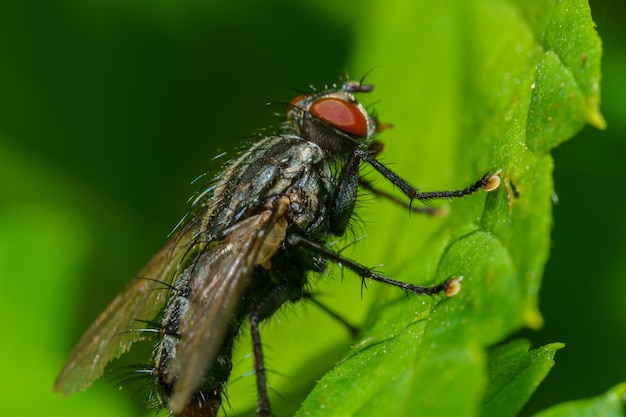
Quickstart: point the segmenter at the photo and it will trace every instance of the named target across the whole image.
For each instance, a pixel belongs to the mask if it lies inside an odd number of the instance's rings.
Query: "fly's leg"
[[[410,202],[408,203],[394,195],[385,191],[378,189],[365,179],[359,176],[359,185],[364,189],[379,197],[384,198],[413,212],[426,214],[434,217],[439,216],[443,216],[447,214],[447,209],[443,208],[424,206],[414,207]],[[399,183],[405,183],[409,188],[413,188],[416,193],[421,194],[403,180],[388,169],[382,164],[375,159],[383,150],[384,144],[376,140],[371,143],[366,152],[359,150],[356,151],[356,157],[369,163],[383,175],[383,176],[402,189]],[[440,196],[442,192],[435,193],[436,197],[427,196],[434,193],[421,193],[426,198],[421,198],[418,196],[410,196],[403,188],[403,192],[412,199],[424,200],[434,198],[448,198],[452,196]],[[496,178],[492,178],[492,183],[482,187],[489,191],[498,187],[499,182]],[[493,176],[487,175],[479,181],[482,185],[486,178],[488,180]],[[452,195],[456,198],[460,195]],[[468,195],[466,193],[461,195]]]
[[[368,181],[360,176],[359,178],[359,185],[364,189],[377,196],[388,200],[393,203],[408,209],[412,212],[424,214],[435,217],[446,215],[448,210],[446,208],[426,206],[414,206],[398,197],[397,196],[375,187]]]
[[[309,292],[304,292],[302,298],[308,300],[342,325],[348,330],[353,338],[356,337],[360,329],[350,323],[346,320],[340,315],[336,312],[327,306],[316,299],[313,294]]]
[[[472,194],[481,189],[488,191],[496,190],[500,183],[499,171],[492,174],[488,173],[470,186],[462,190],[446,191],[420,192],[388,168],[369,153],[358,148],[354,153],[357,158],[366,162],[369,164],[388,180],[397,187],[408,197],[412,200],[418,200],[423,201],[435,199],[446,199],[462,197]]]
[[[267,295],[260,300],[252,309],[249,320],[251,332],[254,362],[258,395],[257,398],[257,417],[270,417],[272,414],[267,389],[266,371],[260,333],[260,322],[271,315],[282,304],[287,301],[294,301],[299,297],[307,299],[312,302],[348,328],[353,337],[357,334],[359,329],[346,321],[343,318],[323,304],[314,299],[312,294],[307,292],[301,293],[299,296],[294,293],[295,286],[286,283],[277,287]]]
[[[317,254],[329,260],[348,268],[364,279],[368,278],[376,281],[381,282],[421,295],[433,295],[443,293],[448,297],[456,295],[460,290],[460,282],[463,277],[454,277],[447,280],[440,284],[433,286],[418,286],[393,279],[377,273],[371,269],[339,254],[318,243],[314,242],[296,234],[288,234],[286,240],[289,245],[299,246],[309,251]]]
[[[408,209],[412,212],[424,214],[434,217],[443,216],[447,214],[448,210],[444,208],[425,206],[414,206],[411,204],[392,194],[377,188],[363,177],[359,177],[358,180],[359,186],[378,197],[386,199],[393,203]],[[368,148],[368,154],[375,158],[384,150],[384,144],[376,140],[374,140]],[[387,128],[392,126],[384,126],[383,130]]]
[[[412,207],[411,203],[406,204],[391,194],[376,189],[359,176],[359,170],[360,160],[368,163],[384,177],[401,190],[411,201],[416,200],[424,201],[438,199],[446,199],[463,197],[474,193],[481,189],[491,191],[497,188],[500,183],[499,171],[486,174],[472,185],[464,189],[448,191],[420,192],[380,162],[368,151],[356,149],[348,158],[341,171],[337,181],[337,187],[329,208],[330,232],[341,237],[344,233],[352,215],[357,197],[357,193],[359,185],[375,194],[405,206],[414,211],[423,211],[436,215],[442,213],[436,209],[426,208],[422,210]]]
[[[499,171],[493,174],[487,174],[470,186],[460,190],[446,191],[420,192],[376,159],[372,153],[361,149],[356,149],[347,159],[338,177],[336,191],[329,208],[329,221],[331,233],[340,236],[344,233],[351,217],[356,202],[359,179],[359,170],[360,160],[368,163],[384,177],[397,187],[411,200],[418,200],[423,201],[435,199],[447,199],[461,197],[472,194],[481,189],[491,191],[497,188],[500,183]],[[368,278],[389,284],[417,294],[431,295],[442,293],[449,297],[456,295],[460,289],[460,282],[462,277],[451,278],[440,284],[430,287],[417,286],[392,279],[376,273],[371,269],[362,265],[331,250],[320,244],[296,234],[289,234],[286,240],[288,244],[300,246],[327,259],[349,268],[364,279]]]
[[[284,281],[262,296],[251,309],[249,320],[252,342],[254,362],[258,395],[257,400],[257,413],[258,417],[271,417],[271,409],[267,389],[267,383],[262,345],[260,334],[260,322],[274,313],[283,305],[288,302],[295,302],[303,297],[303,293],[302,289],[305,277],[304,275],[297,279],[297,276],[291,276],[290,279]]]
[[[257,398],[257,413],[258,417],[271,417],[271,412],[269,400],[267,392],[267,384],[261,340],[260,337],[259,326],[261,318],[255,308],[249,318],[251,332],[256,379],[258,395]]]

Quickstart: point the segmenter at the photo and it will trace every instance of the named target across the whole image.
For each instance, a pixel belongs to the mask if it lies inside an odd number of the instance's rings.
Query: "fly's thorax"
[[[237,223],[264,210],[268,203],[279,196],[293,197],[295,218],[298,227],[305,230],[319,211],[320,198],[328,194],[333,182],[327,155],[319,145],[292,134],[283,134],[263,138],[248,150],[230,163],[225,171],[221,173],[214,191],[203,204],[207,207],[201,223],[201,232],[217,236],[224,236],[224,232]]]
[[[377,122],[355,98],[353,92],[370,92],[373,87],[354,82],[348,82],[340,88],[328,90],[315,94],[302,94],[291,101],[287,117],[286,128],[292,130],[303,139],[316,143],[326,152],[335,158],[344,156],[360,146],[368,146],[372,141],[377,128]]]
[[[305,171],[298,181],[291,186],[287,191],[287,195],[290,201],[290,222],[293,228],[309,236],[314,235],[321,231],[326,234],[328,215],[327,217],[328,203],[329,199],[333,196],[335,187],[332,173],[329,163],[325,160]]]

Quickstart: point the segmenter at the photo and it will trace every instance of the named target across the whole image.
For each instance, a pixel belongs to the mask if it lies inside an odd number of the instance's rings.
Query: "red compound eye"
[[[332,126],[342,131],[358,137],[366,137],[368,133],[368,124],[365,116],[356,105],[347,101],[336,98],[329,97],[327,98],[320,98],[311,105],[309,111],[315,117],[323,120]]]

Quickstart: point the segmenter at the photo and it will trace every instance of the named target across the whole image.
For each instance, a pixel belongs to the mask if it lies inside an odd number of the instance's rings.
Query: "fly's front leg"
[[[422,201],[436,199],[446,199],[462,197],[472,194],[481,189],[488,191],[496,190],[500,183],[499,170],[493,174],[487,173],[480,179],[470,186],[461,190],[446,191],[420,192],[388,168],[369,153],[363,150],[357,149],[354,156],[368,163],[389,181],[396,186],[408,197],[412,200],[418,200]]]
[[[395,195],[374,187],[370,182],[359,176],[359,185],[366,190],[378,197],[383,198],[393,203],[408,209],[412,212],[424,214],[434,217],[444,216],[449,212],[446,208],[427,206],[414,206]]]

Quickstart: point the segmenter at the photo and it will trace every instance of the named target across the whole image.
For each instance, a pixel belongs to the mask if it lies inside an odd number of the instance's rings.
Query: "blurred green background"
[[[55,377],[79,335],[161,244],[187,208],[185,201],[199,187],[189,182],[215,165],[210,159],[223,148],[230,149],[261,127],[279,124],[281,107],[264,104],[289,102],[294,90],[332,83],[348,71],[357,77],[375,67],[369,79],[382,92],[386,86],[376,81],[406,70],[401,57],[408,45],[428,43],[429,39],[410,39],[389,46],[390,63],[368,53],[367,39],[376,39],[376,24],[369,24],[381,2],[292,2],[284,0],[238,3],[204,1],[126,0],[24,2],[0,1],[0,305],[4,328],[0,365],[7,376],[1,381],[6,414],[20,416],[43,415],[86,416],[137,415],[143,398],[115,392],[105,379],[86,392],[65,399],[50,392]],[[529,413],[562,401],[595,395],[626,379],[626,309],[622,298],[626,291],[626,201],[621,183],[626,174],[626,81],[624,5],[606,0],[591,1],[592,14],[604,43],[602,109],[608,125],[606,132],[588,128],[555,151],[555,180],[559,203],[555,205],[552,253],[546,269],[540,301],[545,323],[543,330],[523,333],[538,346],[556,340],[567,344],[557,355],[556,365],[524,411]],[[359,307],[359,285],[347,276],[342,291]],[[332,329],[339,339],[324,349],[338,352],[350,342],[340,328]],[[414,132],[415,140],[427,141],[420,149],[436,146],[436,132]],[[415,73],[416,83],[429,84],[427,68]],[[405,97],[409,111],[420,108],[420,97]],[[377,105],[384,121],[396,121],[382,102]],[[243,403],[253,404],[255,392],[243,388]],[[300,313],[305,319],[319,320],[310,309]],[[275,347],[270,354],[281,359],[283,351]],[[363,311],[347,312],[356,321]],[[297,326],[298,318],[280,318]],[[336,291],[330,285],[323,288],[324,294]],[[428,24],[428,16],[422,16],[419,24]]]

